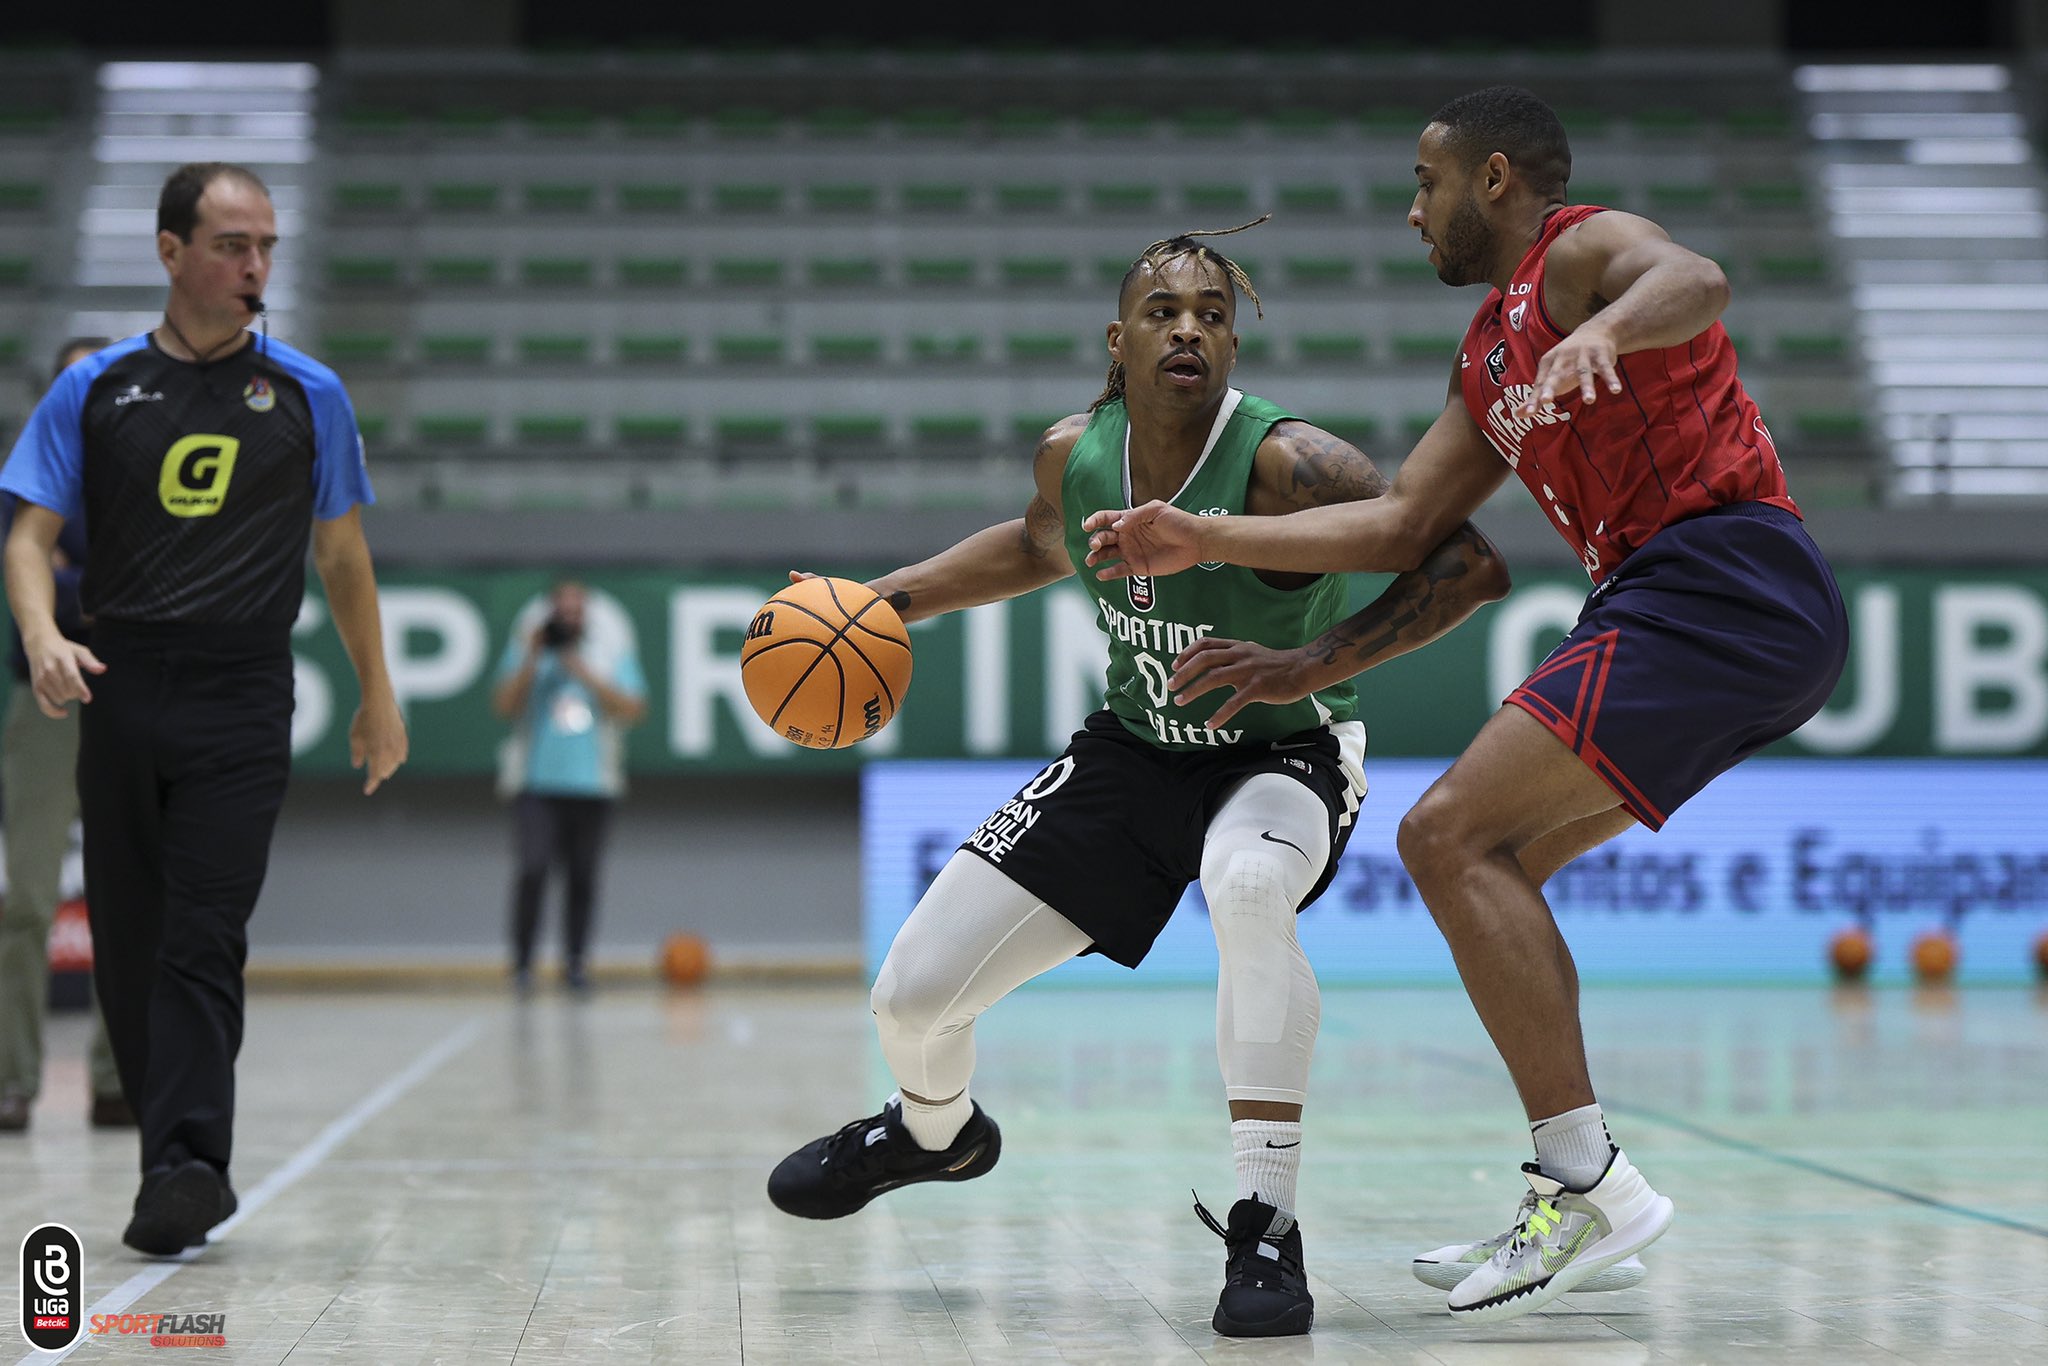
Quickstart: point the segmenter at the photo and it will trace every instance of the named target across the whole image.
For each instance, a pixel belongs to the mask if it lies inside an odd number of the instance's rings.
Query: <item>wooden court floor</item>
[[[82,1237],[89,1314],[223,1313],[226,1347],[155,1352],[144,1335],[86,1335],[69,1359],[275,1362],[1436,1362],[1440,1363],[1883,1362],[2039,1363],[2048,1359],[2048,998],[2030,991],[1589,989],[1585,1007],[1595,1073],[1618,1140],[1679,1211],[1639,1290],[1567,1297],[1542,1314],[1490,1328],[1455,1323],[1406,1267],[1414,1251],[1498,1232],[1515,1206],[1527,1137],[1499,1063],[1458,991],[1328,990],[1304,1155],[1301,1218],[1319,1321],[1307,1339],[1239,1343],[1210,1334],[1223,1247],[1191,1214],[1191,1187],[1221,1213],[1234,1194],[1206,992],[1032,988],[999,1005],[982,1025],[977,1092],[1006,1135],[1001,1165],[980,1182],[897,1191],[850,1219],[819,1225],[780,1215],[761,1193],[766,1172],[789,1148],[874,1109],[886,1090],[860,989],[716,987],[693,994],[622,988],[579,1003],[556,995],[257,993],[252,997],[233,1174],[244,1208],[207,1249],[155,1263],[118,1246],[135,1181],[133,1137],[86,1129],[82,1022],[54,1021],[45,1089],[29,1134],[0,1137],[0,1202],[10,1249],[38,1222],[63,1221]],[[0,1361],[43,1360],[10,1326]],[[18,1322],[17,1268],[8,1268],[9,1323]]]

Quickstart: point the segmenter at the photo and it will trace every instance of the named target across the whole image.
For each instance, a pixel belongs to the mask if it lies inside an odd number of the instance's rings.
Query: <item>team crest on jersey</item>
[[[265,379],[259,376],[251,379],[245,388],[242,396],[246,406],[253,412],[262,413],[270,411],[275,406],[276,397],[274,391]]]
[[[1485,363],[1489,376],[1497,386],[1502,384],[1508,360],[1508,351],[1506,343],[1502,339],[1486,354]]]
[[[1512,329],[1518,332],[1522,331],[1524,321],[1528,307],[1528,301],[1524,300],[1508,310],[1506,317]]]
[[[1127,581],[1129,599],[1134,610],[1140,612],[1150,612],[1156,603],[1153,577],[1133,574]]]

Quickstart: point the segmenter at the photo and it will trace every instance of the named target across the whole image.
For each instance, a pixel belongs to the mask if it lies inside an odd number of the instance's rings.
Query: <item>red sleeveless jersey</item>
[[[1512,411],[1531,393],[1539,361],[1564,338],[1543,305],[1546,251],[1562,231],[1603,210],[1597,206],[1572,206],[1554,212],[1513,276],[1506,296],[1493,290],[1467,330],[1460,353],[1460,384],[1466,408],[1489,441],[1530,489],[1596,582],[1668,525],[1721,505],[1747,501],[1766,502],[1797,514],[1770,434],[1738,378],[1735,351],[1720,322],[1685,344],[1618,357],[1623,392],[1613,395],[1597,375],[1598,402],[1584,405],[1575,386],[1561,390],[1554,410],[1523,418]]]

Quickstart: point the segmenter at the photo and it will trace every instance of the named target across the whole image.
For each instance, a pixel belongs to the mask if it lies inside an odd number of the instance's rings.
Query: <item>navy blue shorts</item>
[[[1796,515],[1767,504],[1748,502],[1723,507],[1666,527],[1593,591],[1572,633],[1506,701],[1541,721],[1614,790],[1628,810],[1653,831],[1716,775],[1797,729],[1826,703],[1847,661],[1848,632],[1845,608],[1831,570]]]

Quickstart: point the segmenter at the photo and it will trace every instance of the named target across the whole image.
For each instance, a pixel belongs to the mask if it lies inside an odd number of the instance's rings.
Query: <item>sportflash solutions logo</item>
[[[31,1347],[43,1351],[59,1351],[70,1347],[80,1333],[82,1247],[76,1234],[63,1224],[47,1224],[30,1231],[21,1244],[21,1328]]]
[[[151,1347],[159,1348],[223,1348],[227,1346],[224,1313],[141,1313],[137,1314],[92,1315],[89,1331],[96,1336],[148,1336]]]

